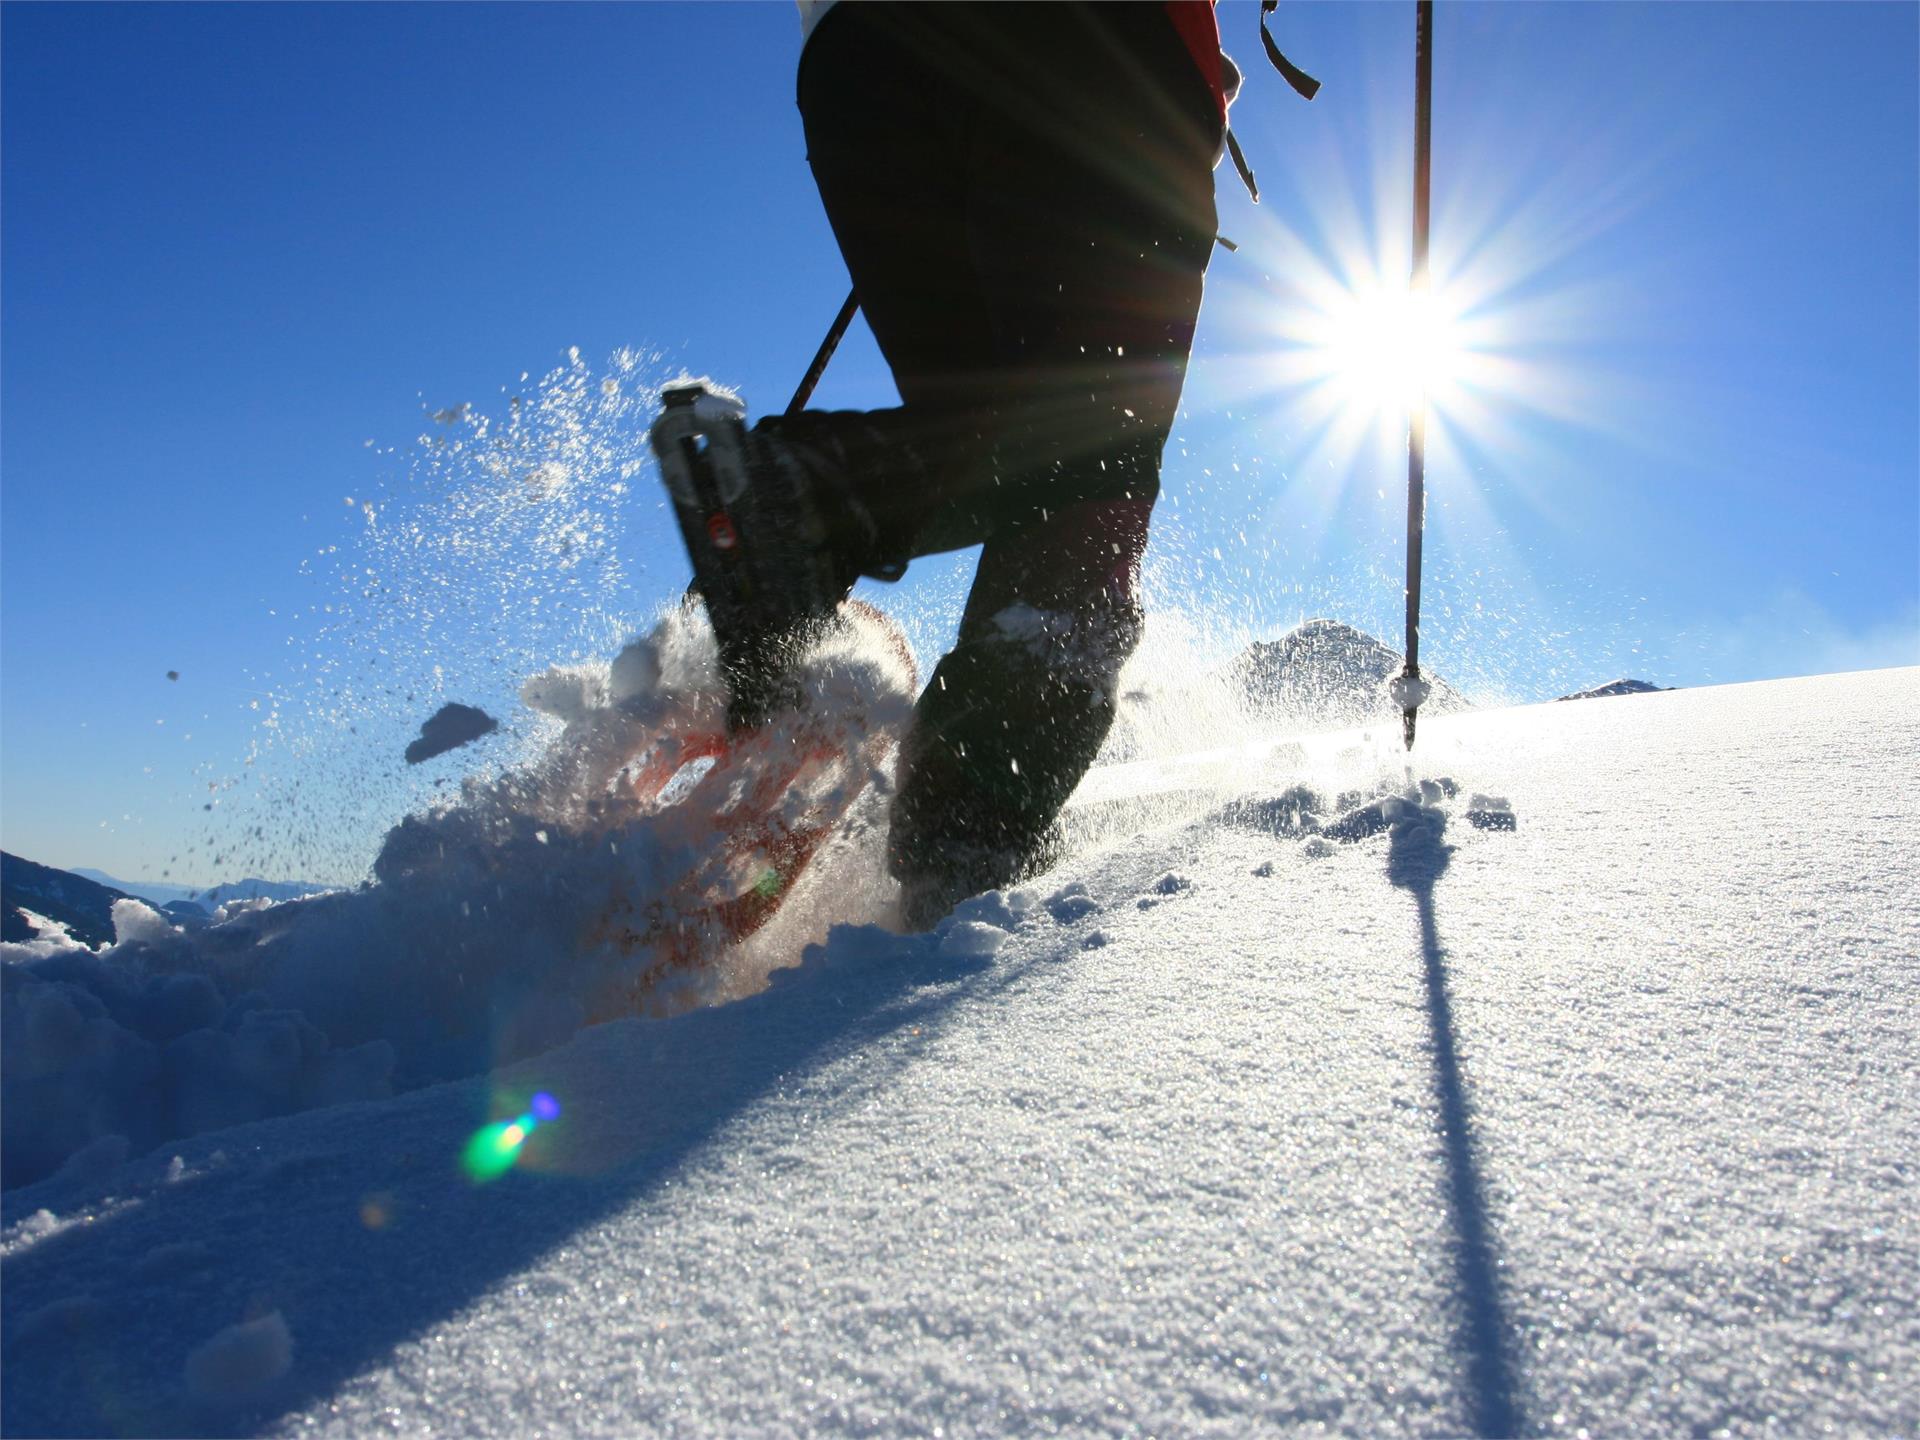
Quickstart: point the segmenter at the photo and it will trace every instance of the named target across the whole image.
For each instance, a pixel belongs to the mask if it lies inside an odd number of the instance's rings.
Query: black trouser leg
[[[897,410],[868,413],[867,422],[915,451],[892,472],[880,453],[852,479],[861,499],[909,555],[963,547],[1086,499],[1155,498],[1159,454],[1177,401],[1214,234],[1211,161],[1219,126],[1210,98],[1165,13],[1155,4],[864,4],[838,7],[823,20],[805,55],[799,88],[811,164],[857,291],[905,403]]]
[[[882,530],[882,548],[901,558],[984,542],[981,565],[955,649],[934,672],[903,752],[892,849],[897,874],[953,869],[955,893],[1003,882],[1036,847],[1111,727],[1114,679],[1138,636],[1137,575],[1163,447],[1175,414],[1214,233],[1211,164],[1219,124],[1203,84],[1158,5],[865,5],[835,7],[810,43],[799,85],[811,164],[869,322],[893,370],[904,405],[862,417],[870,432],[891,436],[850,481]]]

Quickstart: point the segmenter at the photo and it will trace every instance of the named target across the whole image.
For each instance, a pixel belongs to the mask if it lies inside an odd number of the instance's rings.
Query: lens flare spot
[[[517,1159],[524,1134],[515,1126],[507,1122],[497,1122],[482,1128],[469,1142],[463,1156],[463,1167],[470,1178],[478,1184],[496,1179],[512,1167]],[[514,1138],[508,1139],[510,1131],[516,1132]]]
[[[526,1142],[540,1125],[557,1119],[561,1112],[560,1104],[550,1093],[542,1091],[532,1095],[526,1112],[511,1120],[500,1120],[483,1127],[469,1140],[462,1154],[461,1166],[474,1183],[485,1183],[497,1178],[515,1165],[522,1156]]]

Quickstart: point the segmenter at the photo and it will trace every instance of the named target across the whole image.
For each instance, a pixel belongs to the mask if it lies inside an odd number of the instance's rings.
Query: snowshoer
[[[960,899],[1045,868],[1063,805],[1093,760],[1114,719],[1116,676],[1140,637],[1139,569],[1216,233],[1213,181],[1231,79],[1209,0],[1154,4],[802,3],[807,32],[797,85],[810,165],[857,295],[904,403],[873,412],[798,411],[732,430],[749,483],[686,537],[744,722],[778,701],[775,656],[783,639],[830,615],[860,575],[896,580],[913,558],[980,544],[983,551],[955,644],[929,679],[902,747],[888,849],[909,925],[928,925]],[[711,405],[721,397],[688,392],[677,403]]]

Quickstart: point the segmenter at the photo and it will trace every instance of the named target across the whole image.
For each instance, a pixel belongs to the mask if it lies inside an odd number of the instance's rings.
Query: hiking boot
[[[745,407],[737,397],[697,381],[669,388],[649,437],[694,570],[693,590],[703,599],[718,647],[721,672],[730,692],[729,723],[735,729],[750,727],[801,701],[792,669],[796,654],[828,624],[876,549],[877,537],[871,518],[853,496],[850,477],[836,448],[785,431],[774,417],[749,430],[744,423]]]
[[[1096,755],[1114,717],[1110,687],[1084,675],[1053,669],[1018,643],[962,645],[944,658],[921,697],[901,754],[889,828],[889,869],[902,886],[902,920],[913,930],[925,929],[967,896],[1017,883],[1050,868],[1064,852],[1057,816]]]

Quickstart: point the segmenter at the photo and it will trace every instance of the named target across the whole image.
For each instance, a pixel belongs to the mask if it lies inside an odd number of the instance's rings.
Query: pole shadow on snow
[[[584,1032],[568,1047],[505,1072],[524,1094],[547,1089],[566,1108],[527,1143],[527,1162],[490,1184],[474,1185],[460,1171],[459,1141],[498,1114],[487,1077],[404,1095],[391,1102],[314,1111],[170,1146],[140,1163],[122,1202],[97,1205],[94,1219],[16,1251],[3,1265],[7,1383],[0,1393],[0,1434],[232,1435],[276,1429],[291,1412],[323,1403],[411,1342],[565,1246],[572,1236],[658,1193],[724,1127],[769,1095],[805,1089],[825,1067],[916,1027],[927,1035],[961,997],[1006,979],[982,960],[941,958],[927,936],[872,943],[869,954],[777,973],[768,993],[668,1020],[623,1022]],[[273,1385],[222,1400],[188,1393],[185,1357],[222,1328],[279,1311],[292,1335],[292,1367]],[[625,1272],[571,1277],[583,1288],[604,1277],[633,1299],[627,1318],[647,1318],[647,1279]],[[73,1210],[43,1185],[15,1199],[11,1221],[40,1205]],[[550,1323],[578,1323],[581,1311],[533,1293],[515,1303],[554,1306]],[[447,1339],[460,1365],[478,1361],[460,1347],[481,1342],[455,1335]],[[187,1158],[183,1176],[165,1174],[173,1153]],[[809,1119],[837,1103],[823,1095]]]
[[[1504,1301],[1486,1195],[1475,1150],[1472,1110],[1460,1064],[1445,958],[1437,927],[1434,890],[1453,853],[1444,839],[1445,813],[1434,807],[1420,807],[1415,816],[1392,825],[1387,862],[1389,883],[1408,891],[1415,901],[1420,927],[1427,1007],[1432,1036],[1435,1090],[1447,1173],[1447,1190],[1454,1231],[1454,1273],[1461,1306],[1458,1345],[1466,1364],[1468,1397],[1475,1432],[1486,1437],[1521,1434],[1527,1427],[1514,1371],[1512,1327]]]

